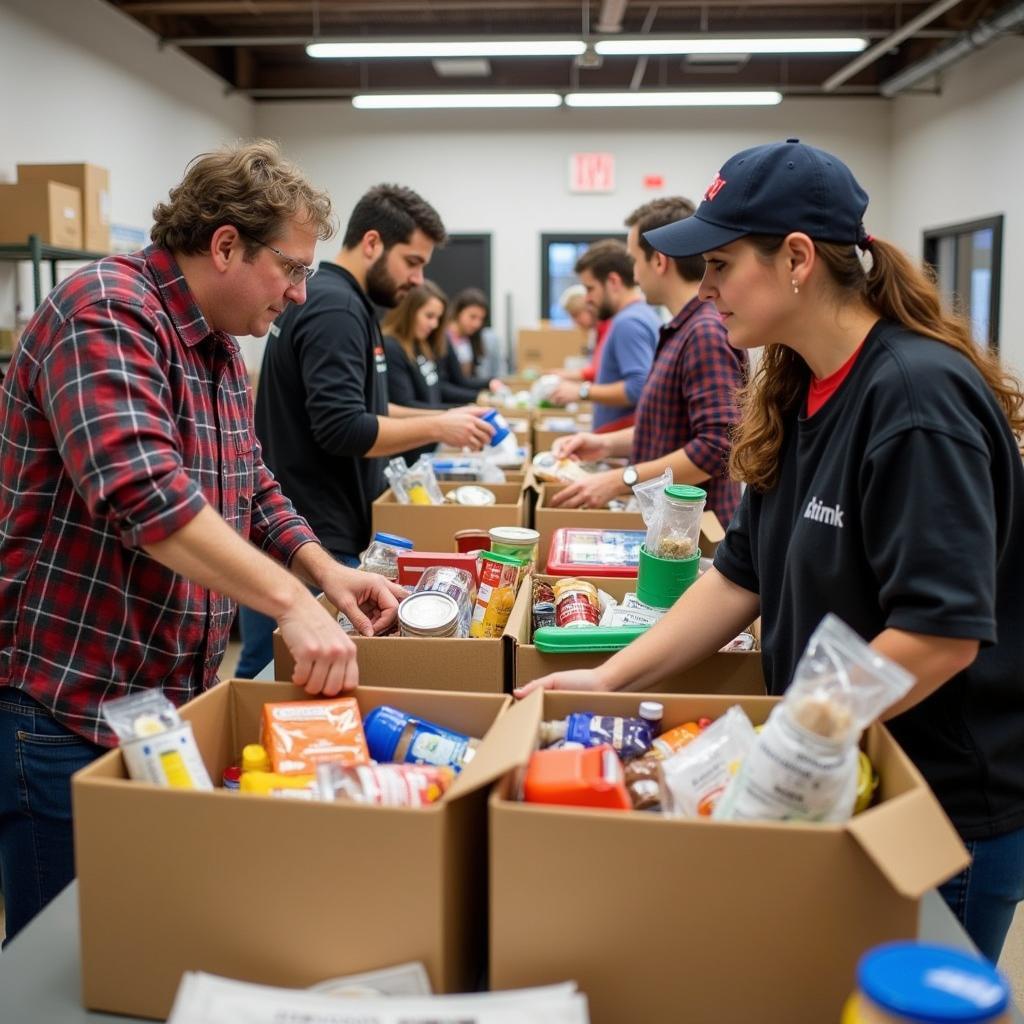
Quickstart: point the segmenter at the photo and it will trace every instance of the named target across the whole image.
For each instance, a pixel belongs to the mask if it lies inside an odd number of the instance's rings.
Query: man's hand
[[[556,405],[565,406],[580,400],[580,384],[574,381],[563,379],[557,386],[551,395],[549,400]]]
[[[332,697],[341,692],[355,689],[358,684],[358,670],[355,645],[341,627],[305,587],[295,583],[300,589],[293,607],[277,619],[283,639],[295,661],[293,682],[312,696]]]
[[[617,469],[606,472],[591,474],[584,479],[569,484],[557,492],[551,499],[551,503],[554,507],[569,508],[605,508],[611,499],[624,494],[626,489],[622,482],[621,473]]]
[[[555,368],[542,371],[542,375],[552,375],[560,377],[564,381],[572,381],[581,382],[583,378],[581,370],[573,370],[562,368]]]
[[[362,636],[373,636],[387,630],[396,620],[398,603],[409,594],[407,590],[377,574],[352,569],[338,563],[328,574],[321,577],[321,585],[328,599],[347,616]]]
[[[441,442],[448,446],[458,448],[467,447],[478,451],[489,443],[494,431],[490,424],[481,419],[482,415],[489,410],[482,407],[464,407],[450,410],[439,416]]]
[[[611,454],[609,444],[606,435],[585,432],[565,436],[556,440],[552,447],[552,453],[559,458],[575,456],[582,461],[591,461],[607,457]]]

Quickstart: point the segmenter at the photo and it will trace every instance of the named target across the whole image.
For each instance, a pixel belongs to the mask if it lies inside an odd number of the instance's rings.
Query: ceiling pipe
[[[883,96],[890,98],[918,83],[923,79],[941,71],[1002,36],[1024,26],[1024,2],[1015,2],[1003,8],[991,17],[964,32],[953,41],[928,57],[891,77],[881,84],[880,91]]]
[[[630,84],[630,91],[638,91],[647,72],[648,62],[648,56],[642,56],[638,58]],[[649,34],[658,12],[658,4],[652,4],[649,8],[641,29],[641,34]]]
[[[917,16],[906,23],[874,46],[868,49],[827,79],[823,85],[825,93],[831,92],[913,34],[918,30],[958,4],[962,0],[939,0]]]
[[[629,0],[603,0],[595,31],[602,33],[618,33],[622,31],[622,25],[625,13]],[[589,3],[589,0],[583,1]]]

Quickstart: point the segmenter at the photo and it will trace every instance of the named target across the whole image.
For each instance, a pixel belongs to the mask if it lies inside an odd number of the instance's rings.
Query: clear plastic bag
[[[429,505],[439,505],[444,503],[444,497],[437,482],[433,465],[428,455],[423,455],[410,468],[402,457],[391,459],[383,471],[399,504]]]
[[[666,814],[677,817],[709,817],[755,741],[756,733],[748,717],[741,707],[734,705],[692,740],[665,760],[661,766],[662,804]]]
[[[657,557],[674,560],[691,558],[698,551],[701,521],[706,501],[706,492],[701,488],[688,485],[673,485],[672,471],[668,467],[660,477],[635,485],[633,492],[647,528],[645,548],[648,553]]]
[[[812,635],[782,702],[774,708],[757,741],[714,815],[726,820],[792,820],[842,822],[851,817],[856,799],[860,734],[864,728],[911,689],[915,676],[872,648],[835,615],[827,615]]]
[[[663,493],[665,488],[673,484],[673,474],[671,468],[667,468],[661,476],[635,485],[632,489],[639,511],[648,529],[648,536],[651,529],[659,520],[663,507]]]

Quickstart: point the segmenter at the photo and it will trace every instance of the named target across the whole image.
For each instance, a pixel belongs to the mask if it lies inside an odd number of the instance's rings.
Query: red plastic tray
[[[610,578],[634,578],[638,576],[639,549],[645,538],[645,531],[621,530],[608,530],[568,527],[554,530],[548,554],[547,571],[549,575],[566,576],[580,575]]]

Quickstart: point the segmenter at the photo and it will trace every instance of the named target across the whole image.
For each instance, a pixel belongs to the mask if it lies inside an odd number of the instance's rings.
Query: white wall
[[[1004,213],[1000,346],[1004,359],[1019,372],[1024,371],[1024,201],[1024,189],[1021,185],[1024,155],[1024,38],[1010,37],[995,43],[945,72],[940,96],[898,97],[893,109],[891,203],[892,239],[916,255],[922,254],[922,230]]]
[[[159,51],[154,36],[101,0],[0,0],[0,140],[0,180],[15,181],[17,162],[93,162],[111,171],[111,221],[149,230],[153,205],[180,179],[187,161],[197,154],[254,132],[253,103],[243,96],[225,97],[222,81],[176,50]],[[0,264],[0,326],[10,326],[13,315],[13,273],[9,265]],[[25,290],[26,275],[23,270],[18,279],[27,307],[32,305],[31,289]]]
[[[539,239],[542,231],[623,231],[622,220],[639,204],[661,194],[684,194],[698,201],[723,160],[743,147],[796,135],[848,159],[872,196],[871,224],[888,220],[889,106],[885,101],[840,99],[825,101],[789,100],[776,108],[618,112],[561,109],[542,112],[360,112],[341,102],[274,103],[256,106],[257,132],[277,138],[317,183],[330,189],[343,224],[354,202],[369,186],[382,181],[396,181],[414,188],[439,209],[449,231],[492,232],[492,278],[496,328],[505,332],[505,295],[513,295],[515,328],[535,323],[540,313]],[[568,158],[576,151],[608,151],[616,157],[616,191],[608,195],[572,195],[568,190]],[[652,193],[641,186],[645,174],[663,175],[666,189]],[[321,255],[335,253],[337,241],[322,247]]]

